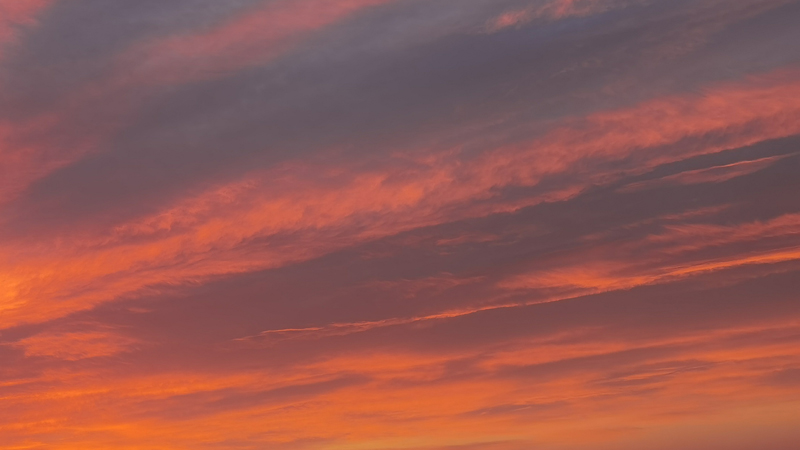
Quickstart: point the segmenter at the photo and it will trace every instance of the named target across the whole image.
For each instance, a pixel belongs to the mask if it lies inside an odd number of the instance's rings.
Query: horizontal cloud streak
[[[261,0],[141,2],[0,1],[0,401],[0,447],[39,449],[219,449],[614,450],[796,448],[800,381],[800,197],[800,75],[797,54],[799,5],[793,1],[525,0]]]
[[[26,249],[8,247],[5,253],[14,257],[6,305],[29,305],[18,309],[21,320],[45,319],[38,302],[60,297],[59,315],[96,304],[156,283],[173,283],[208,276],[277,267],[317,256],[360,241],[382,237],[413,228],[442,223],[442,214],[457,207],[454,219],[512,210],[540,201],[571,197],[587,184],[568,185],[522,201],[503,202],[493,191],[510,186],[535,186],[546,177],[575,170],[576,165],[585,161],[618,161],[639,150],[644,157],[636,171],[681,158],[800,132],[800,105],[794,99],[799,86],[787,73],[761,78],[743,86],[717,88],[700,97],[654,100],[624,111],[598,114],[561,127],[524,146],[496,149],[467,161],[451,152],[421,159],[417,152],[388,160],[381,171],[366,172],[342,183],[340,174],[359,170],[354,167],[331,168],[299,161],[213,191],[137,224],[121,224],[104,237],[87,241],[73,240],[78,246],[66,250],[70,256],[62,261],[26,255]],[[741,130],[710,146],[683,145],[680,151],[660,151],[648,157],[647,151],[723,130]],[[275,239],[273,251],[267,241],[263,251],[247,250],[239,257],[241,244],[264,238]],[[605,172],[581,174],[590,182],[610,176]],[[225,208],[227,219],[208,214],[220,208]],[[757,122],[757,134],[746,130]],[[60,274],[42,280],[41,273]],[[654,122],[659,122],[659,131],[654,133]],[[36,274],[34,279],[27,278],[26,273]],[[496,199],[488,207],[486,199]],[[209,260],[209,252],[219,255]],[[82,293],[89,284],[93,290]],[[101,277],[110,281],[97,283]]]

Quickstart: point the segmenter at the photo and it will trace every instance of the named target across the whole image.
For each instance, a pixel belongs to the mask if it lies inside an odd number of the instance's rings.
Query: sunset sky
[[[0,0],[0,450],[795,450],[800,448],[800,0]]]

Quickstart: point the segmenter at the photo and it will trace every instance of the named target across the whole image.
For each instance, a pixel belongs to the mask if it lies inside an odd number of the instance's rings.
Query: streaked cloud
[[[800,356],[800,199],[800,91],[797,1],[519,0],[177,0],[169,2],[0,0],[0,400],[0,448],[380,450],[665,449],[797,448]]]

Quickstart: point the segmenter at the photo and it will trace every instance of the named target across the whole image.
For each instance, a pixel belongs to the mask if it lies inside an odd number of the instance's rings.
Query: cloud
[[[800,178],[800,85],[796,58],[799,4],[787,0],[757,1],[303,0],[0,2],[0,400],[0,448],[393,450],[648,449],[796,448],[800,327],[800,247]]]
[[[31,357],[44,356],[72,361],[87,358],[92,358],[109,356],[126,351],[139,343],[136,339],[102,331],[77,331],[75,332],[38,334],[22,340],[16,344],[24,347],[26,356]]]
[[[41,320],[82,309],[158,283],[178,283],[210,276],[278,267],[315,257],[354,244],[445,221],[509,211],[540,202],[569,198],[592,182],[609,176],[608,172],[582,173],[583,181],[529,198],[505,202],[494,193],[499,189],[516,186],[535,186],[548,176],[572,172],[589,161],[621,161],[639,152],[637,164],[626,170],[632,173],[643,172],[661,163],[800,132],[796,126],[800,108],[793,99],[798,86],[789,74],[777,73],[736,86],[723,85],[700,96],[658,99],[625,110],[599,113],[583,119],[570,120],[540,138],[522,145],[500,148],[467,160],[453,151],[421,158],[413,153],[390,158],[375,169],[364,170],[352,162],[335,168],[301,160],[251,175],[248,179],[217,187],[194,198],[184,200],[157,215],[70,241],[72,248],[63,250],[63,260],[50,251],[40,256],[23,247],[6,246],[6,254],[15,255],[6,303],[17,306],[14,320]],[[655,149],[728,129],[725,140],[707,146],[682,145],[672,153]],[[57,310],[47,312],[36,306],[56,296],[62,299]],[[241,245],[267,239],[262,251],[245,250]],[[342,173],[358,173],[344,180]],[[746,131],[757,122],[757,131]]]
[[[36,21],[36,15],[49,6],[53,2],[50,0],[20,0],[11,2],[6,1],[0,4],[0,58],[2,58],[7,46],[14,43],[17,33],[17,28],[35,25]]]
[[[491,33],[505,29],[523,26],[537,19],[553,20],[599,14],[618,8],[644,3],[640,0],[626,2],[602,0],[558,0],[535,5],[527,8],[507,11],[501,14],[487,23],[486,30]]]
[[[773,164],[786,157],[786,155],[763,158],[751,161],[745,161],[703,169],[692,170],[654,180],[651,180],[629,184],[620,189],[620,192],[630,192],[642,189],[646,189],[658,186],[678,185],[715,182],[717,183],[722,182],[760,170]]]
[[[117,79],[124,83],[134,82],[145,83],[186,83],[220,75],[267,62],[317,30],[341,20],[361,10],[391,2],[393,0],[301,0],[268,2],[262,7],[242,14],[203,32],[172,36],[136,44],[120,56]]]

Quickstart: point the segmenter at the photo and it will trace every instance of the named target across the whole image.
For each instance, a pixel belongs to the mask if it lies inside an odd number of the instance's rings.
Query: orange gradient
[[[137,2],[126,1],[0,0],[0,449],[245,450],[793,450],[800,447],[800,89],[797,53],[799,7],[792,1],[531,0],[269,0]]]

